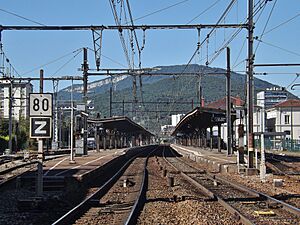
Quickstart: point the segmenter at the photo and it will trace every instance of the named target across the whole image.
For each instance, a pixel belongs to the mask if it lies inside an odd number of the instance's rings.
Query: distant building
[[[235,111],[236,120],[231,122],[233,123],[233,134],[231,134],[237,138],[238,126],[240,124],[245,124],[245,119],[244,106],[245,102],[239,97],[238,96],[236,97],[231,96],[231,101],[232,107]],[[223,98],[218,100],[210,103],[205,106],[205,107],[226,110],[226,97]],[[221,138],[225,141],[223,142],[227,143],[227,123],[225,123],[221,125]],[[217,127],[214,127],[213,130],[213,135],[216,136],[217,134]]]
[[[270,108],[279,103],[287,100],[287,92],[285,91],[281,88],[270,88],[272,89],[267,89],[263,91],[257,93],[257,106],[266,108]]]
[[[170,136],[173,131],[174,131],[175,127],[176,126],[170,125],[164,125],[162,126],[161,127],[161,131],[162,135],[165,135]]]
[[[171,134],[174,130],[176,126],[181,119],[184,115],[185,114],[177,114],[175,115],[171,115],[171,125],[165,125],[161,126],[161,133],[162,135],[166,135],[170,136]]]
[[[286,136],[287,139],[295,140],[300,139],[300,100],[292,99],[279,103],[275,105],[271,108],[266,111],[267,117],[266,116],[268,126],[267,128],[269,132],[284,132]]]
[[[184,115],[185,114],[178,114],[174,115],[171,115],[171,125],[175,127]]]
[[[13,105],[12,112],[12,116],[15,120],[19,120],[20,117],[28,117],[29,115],[29,93],[32,93],[33,89],[33,88],[32,84],[28,83],[13,83],[12,88]],[[0,81],[0,117],[3,118],[9,118],[9,93],[10,81]]]

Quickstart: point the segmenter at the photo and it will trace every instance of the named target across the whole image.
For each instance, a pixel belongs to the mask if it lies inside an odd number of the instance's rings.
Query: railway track
[[[126,164],[121,167],[110,179],[90,196],[52,224],[129,224],[133,224],[137,217],[137,214],[142,206],[145,199],[145,193],[147,186],[147,171],[146,167],[149,156],[157,149],[157,146],[147,146],[137,155],[135,155],[129,159]]]
[[[173,153],[173,157],[165,157],[166,161],[176,170],[188,181],[193,184],[198,188],[201,188],[208,196],[217,201],[233,214],[235,220],[239,220],[244,224],[299,224],[300,220],[300,211],[299,209],[264,194],[231,182],[229,182],[221,178],[202,170],[200,170],[188,164],[177,156],[171,148],[166,148],[165,152]]]

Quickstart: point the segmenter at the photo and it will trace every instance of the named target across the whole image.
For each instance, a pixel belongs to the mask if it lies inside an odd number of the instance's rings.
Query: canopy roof
[[[148,131],[144,128],[127,117],[110,117],[112,118],[94,119],[88,119],[88,123],[93,124],[96,126],[101,127],[104,129],[114,130],[122,133],[131,134],[140,134],[148,136],[155,136],[150,132]]]
[[[179,122],[176,126],[174,132],[173,130],[172,136],[176,136],[187,135],[192,134],[202,129],[208,129],[206,128],[211,127],[224,123],[226,123],[226,111],[224,110],[214,108],[200,107],[202,108],[198,107],[193,110],[185,115]]]

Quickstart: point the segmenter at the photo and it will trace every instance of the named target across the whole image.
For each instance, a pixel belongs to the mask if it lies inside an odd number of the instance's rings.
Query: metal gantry
[[[248,82],[247,89],[248,127],[247,131],[249,159],[248,164],[248,168],[253,168],[253,99],[253,66],[254,62],[253,45],[253,34],[254,32],[253,15],[254,0],[248,0],[248,23],[242,24],[203,24],[181,25],[183,24],[175,25],[116,25],[84,26],[10,26],[0,25],[0,33],[3,31],[42,30],[46,31],[55,30],[67,31],[68,30],[89,30],[96,31],[101,31],[98,33],[98,37],[94,38],[94,44],[98,41],[102,42],[102,30],[115,30],[119,31],[126,30],[134,30],[139,29],[144,31],[151,29],[161,29],[165,30],[180,29],[184,30],[189,29],[197,29],[198,31],[201,29],[232,28],[243,28],[248,29],[248,52],[247,81]],[[100,75],[102,74],[88,73],[87,59],[86,54],[84,52],[83,74],[83,78],[84,88],[83,97],[86,106],[87,98],[87,90],[88,76],[96,75]],[[99,71],[100,64],[101,48],[102,43],[98,43],[95,48],[96,67]],[[84,134],[86,144],[86,131]],[[147,75],[145,74],[138,74],[141,75]]]

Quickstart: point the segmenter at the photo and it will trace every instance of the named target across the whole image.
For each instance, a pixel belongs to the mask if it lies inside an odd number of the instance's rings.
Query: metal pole
[[[265,148],[264,141],[265,123],[265,111],[264,104],[265,104],[264,102],[261,111],[261,155],[260,172],[260,177],[261,181],[265,182],[266,171],[265,156]]]
[[[11,154],[13,150],[12,139],[12,124],[13,122],[12,113],[13,103],[12,105],[13,99],[12,92],[13,86],[12,81],[13,83],[13,79],[11,79],[11,75],[10,76],[9,94],[9,150],[8,154]]]
[[[110,92],[109,105],[109,114],[111,118],[112,116],[112,87],[110,87]]]
[[[231,141],[232,136],[232,132],[231,113],[231,90],[230,73],[231,73],[230,66],[230,49],[231,48],[227,47],[227,72],[226,76],[227,102],[227,107],[226,111],[227,121],[227,156],[231,155],[232,153],[232,139]]]
[[[247,82],[247,101],[248,123],[248,128],[247,132],[248,144],[248,168],[253,168],[254,151],[253,150],[254,139],[253,132],[253,65],[254,61],[253,46],[253,35],[254,31],[253,18],[253,0],[249,0],[248,3],[248,19],[249,17],[248,26],[248,53]]]
[[[37,139],[38,143],[38,161],[37,168],[38,172],[37,183],[37,196],[40,196],[40,198],[43,194],[43,156],[43,139]],[[44,71],[42,70],[40,70],[40,93],[43,93],[43,83]]]
[[[85,106],[85,114],[83,117],[83,123],[84,123],[83,127],[84,131],[83,136],[83,155],[87,155],[87,115],[87,95],[88,77],[88,69],[87,52],[87,48],[84,48],[83,55],[83,98]]]
[[[70,163],[75,163],[74,156],[74,146],[73,148],[74,140],[74,133],[73,135],[74,129],[74,110],[73,93],[73,81],[72,79],[71,88],[71,123],[70,140]]]
[[[123,105],[122,111],[122,115],[125,116],[125,103],[123,98],[122,107]]]

